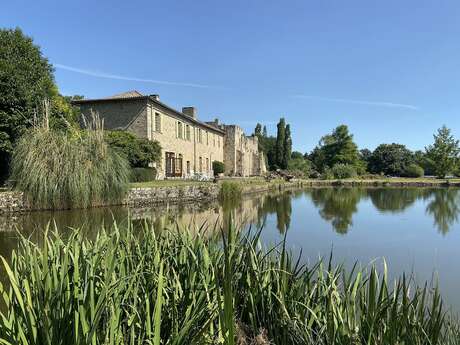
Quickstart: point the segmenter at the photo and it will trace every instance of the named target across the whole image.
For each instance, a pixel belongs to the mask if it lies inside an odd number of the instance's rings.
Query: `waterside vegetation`
[[[11,167],[11,180],[15,189],[23,191],[29,203],[35,208],[48,209],[82,208],[111,203],[115,204],[121,201],[128,189],[130,173],[129,164],[125,157],[109,147],[104,139],[104,133],[102,122],[95,116],[84,131],[70,126],[64,131],[50,128],[48,106],[45,101],[43,114],[18,142],[13,153]]]
[[[175,228],[162,230],[146,227],[139,233],[134,233],[131,226],[121,229],[115,224],[110,228],[102,228],[94,240],[87,239],[76,229],[66,240],[56,231],[46,231],[42,247],[23,237],[10,262],[3,260],[9,284],[0,288],[6,308],[0,314],[0,338],[3,344],[67,344],[261,344],[441,344],[448,345],[459,344],[460,330],[457,322],[445,309],[437,288],[432,289],[428,286],[416,287],[410,278],[404,276],[394,282],[388,281],[386,264],[380,271],[374,266],[367,268],[355,268],[350,272],[330,261],[307,265],[286,250],[285,241],[273,248],[261,248],[259,240],[260,231],[247,235],[230,226],[228,231],[216,237],[214,229],[202,227],[198,230]]]

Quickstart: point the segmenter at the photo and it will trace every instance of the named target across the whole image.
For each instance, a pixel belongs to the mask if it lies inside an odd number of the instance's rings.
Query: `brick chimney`
[[[194,119],[196,119],[197,118],[196,113],[197,113],[195,108],[193,107],[183,107],[182,109],[182,113]]]

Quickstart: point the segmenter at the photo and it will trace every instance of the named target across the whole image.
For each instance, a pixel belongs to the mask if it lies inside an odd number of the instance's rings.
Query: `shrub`
[[[408,177],[413,177],[415,178],[424,176],[424,169],[418,165],[414,163],[410,164],[409,164],[405,171],[403,176]]]
[[[234,182],[224,181],[221,185],[219,195],[220,199],[225,201],[226,200],[237,200],[241,198],[242,192],[242,187],[240,183]]]
[[[357,173],[356,168],[351,165],[338,163],[340,164],[335,164],[332,168],[332,173],[336,179],[341,179],[352,178],[357,176]]]
[[[334,175],[332,169],[328,167],[325,167],[323,173],[321,173],[320,178],[324,180],[330,180],[334,179]]]
[[[132,168],[131,171],[131,182],[147,182],[155,180],[157,175],[157,170],[154,168]]]
[[[300,158],[294,158],[289,161],[288,166],[288,170],[293,172],[300,172],[300,177],[309,177],[312,172],[312,166],[309,160],[306,159],[302,157],[298,157]],[[299,174],[295,173],[294,175],[298,175]]]
[[[219,174],[223,174],[225,170],[225,167],[223,162],[217,161],[213,161],[212,166],[213,171],[215,176],[217,176]]]
[[[139,138],[129,132],[123,131],[106,131],[106,140],[110,146],[125,155],[132,167],[140,167],[147,168],[152,163],[161,161],[161,147],[157,141],[151,141],[143,138]]]
[[[129,179],[129,165],[126,159],[108,146],[104,140],[103,129],[95,121],[88,130],[82,130],[72,129],[66,132],[50,130],[48,126],[47,114],[43,122],[25,133],[18,142],[13,154],[11,179],[14,187],[24,192],[29,202],[36,207],[50,209],[81,208],[108,203],[114,203],[120,201],[127,191]]]

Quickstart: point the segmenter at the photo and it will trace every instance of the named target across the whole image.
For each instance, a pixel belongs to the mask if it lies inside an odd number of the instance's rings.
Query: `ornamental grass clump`
[[[104,139],[102,122],[95,114],[87,127],[83,130],[70,127],[65,131],[51,129],[48,124],[46,110],[44,118],[35,125],[19,139],[12,157],[11,180],[16,189],[24,192],[30,204],[37,208],[50,209],[82,208],[109,203],[115,203],[121,200],[127,191],[130,173],[129,165],[126,159],[108,146]]]
[[[332,260],[308,265],[287,250],[285,241],[274,247],[264,248],[259,242],[260,232],[245,234],[229,224],[229,232],[210,232],[204,225],[198,229],[176,227],[162,230],[147,226],[135,231],[129,221],[125,229],[118,228],[117,224],[101,229],[94,239],[87,239],[78,228],[65,240],[56,229],[45,230],[42,245],[36,245],[24,237],[8,262],[2,259],[7,278],[0,290],[4,306],[0,310],[0,344],[15,344],[73,345],[80,344],[108,345],[135,344],[303,344],[360,344],[365,345],[411,344],[450,345],[459,344],[460,332],[458,324],[445,309],[437,288],[417,287],[414,282],[405,277],[390,283],[385,265],[381,272],[372,266],[367,269],[355,268],[348,272],[341,266],[332,265]]]

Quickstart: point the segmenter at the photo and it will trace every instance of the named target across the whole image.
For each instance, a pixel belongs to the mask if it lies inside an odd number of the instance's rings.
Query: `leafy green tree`
[[[150,141],[146,139],[137,137],[129,132],[123,131],[106,131],[106,140],[111,147],[124,154],[127,158],[132,168],[133,167],[148,167],[150,163],[159,162],[161,158],[161,147],[157,141]]]
[[[412,152],[403,145],[394,143],[390,144],[381,144],[375,149],[370,158],[368,166],[369,171],[373,173],[382,173],[386,175],[397,176],[403,176],[410,164],[414,162],[414,158]]]
[[[33,44],[32,39],[24,35],[20,29],[0,29],[0,36],[0,136],[0,181],[8,176],[9,162],[15,142],[23,133],[25,129],[31,126],[34,115],[44,99],[52,97],[56,92],[53,77],[51,64],[42,55],[39,47]]]
[[[275,149],[275,162],[277,167],[282,168],[283,166],[284,157],[285,151],[284,152],[285,142],[286,126],[284,117],[283,119],[282,117],[277,125],[277,127],[276,148]]]
[[[355,167],[358,172],[363,172],[365,164],[360,158],[360,154],[356,145],[353,140],[353,135],[349,133],[347,125],[340,125],[332,133],[322,137],[318,146],[311,153],[310,158],[318,171],[323,172],[326,167],[331,167],[337,164],[346,164]]]
[[[288,166],[288,164],[291,159],[292,149],[292,140],[291,135],[290,126],[288,123],[285,128],[285,137],[283,151],[284,151],[281,168],[286,169]]]
[[[459,143],[451,134],[451,130],[444,126],[442,128],[438,129],[437,134],[434,134],[434,143],[426,148],[426,156],[430,163],[436,176],[440,178],[446,177],[449,173],[453,173],[456,169],[456,165],[458,164],[460,150]]]
[[[31,128],[35,116],[43,111],[43,104],[44,100],[49,100],[50,127],[55,128],[68,128],[68,122],[75,122],[76,118],[73,117],[75,111],[67,100],[59,94],[54,81],[53,67],[42,54],[39,47],[33,43],[32,39],[24,34],[19,28],[14,29],[0,29],[0,143],[0,183],[8,176],[10,160],[16,142],[26,129]]]

